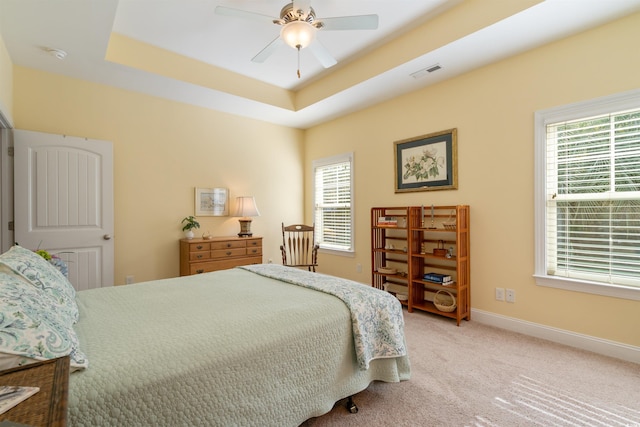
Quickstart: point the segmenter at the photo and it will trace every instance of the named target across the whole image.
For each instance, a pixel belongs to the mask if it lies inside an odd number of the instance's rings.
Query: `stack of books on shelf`
[[[380,226],[392,227],[396,227],[398,224],[397,218],[393,217],[379,217],[378,220],[377,225]]]
[[[453,284],[453,281],[452,276],[433,272],[429,272],[431,273],[426,273],[423,277],[424,280],[427,281],[440,284],[444,286],[447,286]]]

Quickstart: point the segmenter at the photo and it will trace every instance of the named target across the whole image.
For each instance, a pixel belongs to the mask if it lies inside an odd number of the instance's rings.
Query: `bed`
[[[116,287],[79,291],[72,296],[78,311],[54,309],[64,313],[59,323],[71,323],[74,336],[63,351],[73,357],[69,388],[69,426],[132,425],[221,425],[297,426],[308,419],[329,412],[336,402],[364,390],[373,381],[397,382],[410,379],[410,366],[404,340],[401,304],[388,293],[354,282],[277,265],[261,264],[216,272]],[[70,302],[58,293],[49,299],[61,305]],[[32,351],[15,357],[43,359]],[[9,273],[0,271],[0,281],[6,282]]]

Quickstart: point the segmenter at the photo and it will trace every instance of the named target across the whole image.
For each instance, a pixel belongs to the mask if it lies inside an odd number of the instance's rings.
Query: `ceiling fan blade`
[[[323,66],[325,68],[329,68],[337,63],[337,62],[332,56],[329,52],[324,45],[322,45],[316,38],[308,47]]]
[[[337,17],[318,19],[323,25],[321,29],[324,30],[356,30],[377,29],[379,20],[378,15],[373,14],[369,15],[347,16],[341,17]]]
[[[284,45],[284,41],[279,36],[270,43],[255,56],[250,61],[258,63],[262,63],[277,50],[280,46]]]
[[[246,11],[222,6],[218,6],[214,9],[215,14],[227,16],[232,16],[250,20],[272,24],[275,18],[265,15],[247,11]]]

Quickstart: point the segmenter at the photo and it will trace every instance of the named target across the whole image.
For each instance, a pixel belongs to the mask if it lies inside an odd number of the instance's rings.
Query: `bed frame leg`
[[[349,396],[347,399],[346,406],[347,410],[351,413],[354,414],[358,412],[358,408],[356,404],[355,404],[353,400],[353,396]]]

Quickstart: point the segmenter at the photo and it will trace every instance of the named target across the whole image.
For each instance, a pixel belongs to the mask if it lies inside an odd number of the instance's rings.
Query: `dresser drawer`
[[[256,247],[247,247],[246,250],[246,254],[250,256],[255,255],[261,255],[262,253],[262,247],[260,246]]]
[[[255,247],[261,247],[262,245],[262,239],[246,239],[246,245],[248,248]]]
[[[235,241],[230,241],[212,242],[210,245],[211,250],[217,250],[237,248],[245,248],[246,246],[246,242],[242,240],[233,240]]]
[[[209,258],[214,259],[220,259],[239,256],[245,256],[247,253],[245,247],[237,247],[235,248],[214,250],[210,251],[211,257]]]
[[[192,243],[188,244],[188,248],[189,252],[208,251],[210,250],[210,243],[206,242],[208,243],[198,242],[200,243]]]
[[[211,258],[211,252],[207,250],[208,251],[194,252],[190,252],[189,255],[189,260],[192,261],[202,261],[207,260]]]

